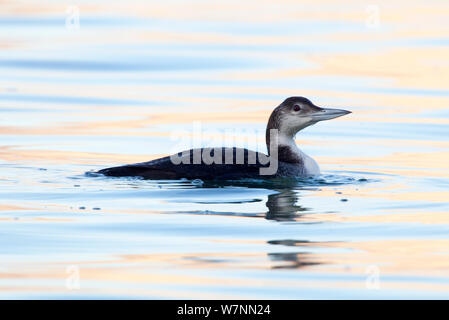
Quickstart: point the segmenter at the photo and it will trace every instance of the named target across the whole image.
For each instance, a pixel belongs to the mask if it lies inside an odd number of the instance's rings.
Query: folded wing
[[[193,149],[181,152],[175,155],[157,159],[151,161],[103,169],[97,172],[108,176],[121,177],[130,176],[141,177],[145,179],[169,180],[186,178],[187,179],[201,179],[205,180],[226,179],[259,178],[259,168],[269,166],[262,160],[263,165],[260,160],[267,158],[265,154],[241,148],[209,148]]]

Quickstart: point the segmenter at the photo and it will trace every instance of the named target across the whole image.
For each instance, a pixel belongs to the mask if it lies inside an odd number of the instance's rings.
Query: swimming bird
[[[272,111],[267,124],[266,133],[267,154],[242,148],[217,147],[192,149],[183,151],[177,154],[141,163],[131,164],[99,170],[98,173],[108,176],[119,177],[140,177],[146,179],[169,180],[178,179],[225,180],[232,180],[250,178],[260,179],[284,177],[303,177],[319,175],[321,170],[315,160],[300,150],[296,144],[294,138],[297,132],[320,121],[333,119],[351,113],[350,111],[340,109],[322,108],[314,105],[308,98],[297,96],[288,98]]]

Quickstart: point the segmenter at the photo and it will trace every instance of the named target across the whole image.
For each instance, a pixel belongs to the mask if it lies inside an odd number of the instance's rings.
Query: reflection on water
[[[291,253],[269,253],[268,255],[269,259],[275,262],[280,261],[284,263],[282,265],[278,265],[274,264],[272,268],[275,269],[292,269],[303,268],[319,264],[318,262],[313,262],[310,258],[310,254],[306,253],[298,252],[293,252]],[[286,266],[285,263],[289,263]]]
[[[302,212],[307,211],[307,208],[304,208],[297,204],[298,198],[296,190],[290,190],[279,190],[279,193],[269,195],[266,204],[268,211],[265,218],[281,221],[286,220],[294,220],[300,217]]]
[[[420,1],[377,1],[380,22],[373,25],[365,6],[354,0],[345,0],[337,6],[327,0],[310,3],[255,1],[188,1],[97,1],[79,4],[80,28],[66,28],[66,4],[42,0],[35,2],[3,1],[0,16],[0,73],[0,261],[0,297],[5,298],[367,298],[446,298],[449,291],[449,207],[448,203],[449,153],[449,72],[447,39],[449,34],[449,3],[441,1],[428,8]],[[320,105],[348,109],[352,115],[311,127],[297,135],[297,144],[320,163],[323,175],[313,179],[258,181],[150,181],[83,174],[118,164],[145,161],[174,152],[173,130],[189,130],[197,120],[209,131],[223,133],[230,129],[263,133],[270,111],[289,95],[305,95]],[[366,280],[374,271],[379,275],[379,285],[371,286]],[[213,134],[204,134],[204,144],[220,144]],[[72,287],[66,280],[78,271],[79,286]],[[260,141],[253,140],[247,147],[255,149]],[[237,135],[233,145],[243,140]]]
[[[309,253],[311,252],[303,252],[299,251],[297,252],[268,253],[268,257],[273,261],[281,261],[283,264],[279,265],[274,264],[272,268],[275,269],[284,268],[288,269],[305,268],[311,266],[313,266],[324,263],[317,261],[318,257]],[[267,241],[268,244],[275,245],[291,247],[304,247],[319,246],[319,243],[312,243],[307,240],[292,240],[289,239],[285,240],[273,240]]]

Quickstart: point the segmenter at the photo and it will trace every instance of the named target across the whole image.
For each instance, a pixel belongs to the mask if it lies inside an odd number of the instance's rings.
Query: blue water
[[[449,24],[442,13],[449,9],[446,3],[435,4],[435,10],[420,12],[421,2],[381,3],[378,28],[368,25],[366,7],[348,0],[337,7],[326,1],[314,4],[233,2],[169,1],[165,3],[132,1],[95,1],[78,4],[80,26],[66,25],[67,6],[43,0],[38,3],[7,3],[0,13],[0,242],[0,298],[155,298],[382,299],[448,298],[449,286],[449,100],[447,50]],[[288,96],[304,95],[318,105],[349,109],[353,114],[309,127],[296,136],[299,147],[319,162],[323,174],[313,179],[218,181],[151,181],[133,178],[108,178],[90,173],[114,165],[150,160],[190,146],[195,125],[201,124],[203,139],[199,145],[240,145],[264,151],[264,131],[269,112]],[[231,131],[232,141],[221,139]],[[175,137],[181,132],[186,141]]]

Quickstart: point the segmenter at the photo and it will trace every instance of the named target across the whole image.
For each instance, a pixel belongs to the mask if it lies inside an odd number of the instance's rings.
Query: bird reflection
[[[323,261],[318,261],[316,255],[309,252],[304,252],[300,251],[298,252],[282,252],[268,253],[267,255],[269,259],[275,263],[272,267],[272,269],[296,269],[303,268],[316,265],[323,264]],[[320,243],[317,243],[306,240],[296,240],[288,239],[286,240],[275,240],[267,241],[268,244],[275,245],[279,245],[289,247],[304,247],[319,246]],[[280,264],[277,262],[281,262]]]
[[[246,188],[261,188],[273,191],[268,197],[266,204],[268,211],[264,213],[250,213],[252,214],[235,212],[217,212],[209,210],[207,214],[228,215],[234,215],[252,217],[264,217],[269,220],[284,221],[294,221],[301,217],[303,213],[310,210],[297,204],[299,199],[298,192],[303,187],[298,182],[293,180],[294,181],[275,181],[270,183],[266,182],[263,184],[245,181],[245,182],[234,181],[228,184],[225,182],[206,182],[203,187],[214,188],[226,186],[242,186]],[[247,203],[261,201],[258,199],[252,199],[250,200],[243,200],[238,202],[239,203]],[[220,203],[237,203],[234,201],[225,200]]]
[[[283,189],[281,190],[275,190],[279,192],[274,194],[269,195],[266,204],[268,211],[266,214],[266,219],[272,220],[283,221],[292,221],[297,219],[301,216],[303,212],[309,210],[297,204],[298,200],[298,195],[296,191],[291,189]]]
[[[319,262],[313,261],[313,257],[310,253],[304,252],[292,252],[288,253],[268,253],[268,258],[274,262],[282,262],[282,264],[274,265],[273,264],[272,269],[297,269],[320,264]]]

